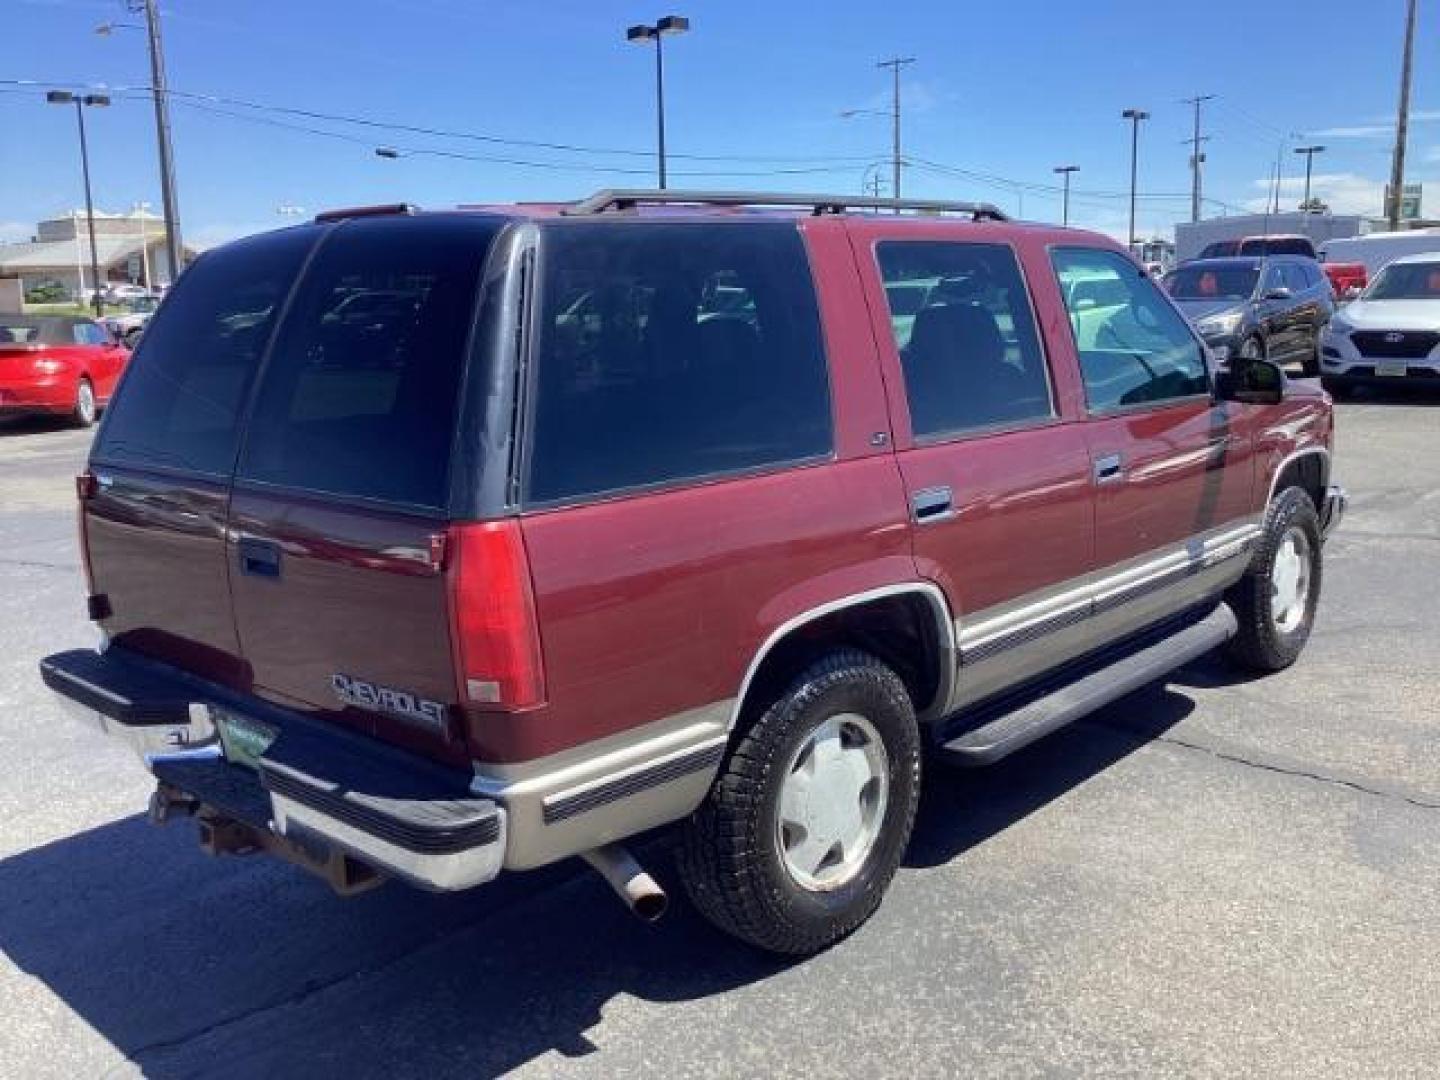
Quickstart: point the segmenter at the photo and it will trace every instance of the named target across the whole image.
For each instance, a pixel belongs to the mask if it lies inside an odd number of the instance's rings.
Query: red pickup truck
[[[403,206],[344,211],[205,253],[181,279],[144,336],[78,482],[90,611],[103,643],[43,660],[43,679],[93,723],[135,745],[157,780],[152,817],[193,816],[211,852],[271,851],[352,892],[390,876],[438,891],[471,888],[502,872],[584,855],[643,917],[661,913],[666,894],[622,843],[660,825],[680,829],[678,868],[691,900],[720,927],[767,950],[811,953],[858,927],[878,905],[909,841],[926,751],[985,765],[1217,646],[1253,672],[1288,666],[1306,643],[1321,588],[1322,541],[1345,505],[1330,476],[1330,400],[1261,359],[1218,374],[1186,319],[1122,248],[1101,235],[1008,221],[991,206],[819,196],[607,191],[581,202],[420,213]]]

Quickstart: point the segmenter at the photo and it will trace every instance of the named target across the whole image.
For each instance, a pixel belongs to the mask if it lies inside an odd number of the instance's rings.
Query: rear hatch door
[[[87,541],[89,567],[104,629],[116,643],[238,689],[249,689],[250,676],[241,653],[232,613],[225,537],[231,475],[246,401],[285,299],[322,230],[304,227],[228,246],[224,253],[199,259],[186,273],[126,371],[125,385],[107,410],[89,459],[93,480],[82,487],[81,526]]]
[[[240,648],[253,674],[255,692],[276,702],[449,762],[467,761],[461,726],[454,717],[457,690],[450,638],[443,554],[452,498],[451,458],[483,267],[500,222],[470,215],[366,217],[340,224],[316,251],[276,334],[253,405],[234,476],[226,551]]]

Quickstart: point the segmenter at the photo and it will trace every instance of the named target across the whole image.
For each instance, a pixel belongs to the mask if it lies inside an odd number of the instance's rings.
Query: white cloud
[[[1350,173],[1317,174],[1312,177],[1311,194],[1325,202],[1333,212],[1379,216],[1383,211],[1385,182]],[[1280,203],[1283,210],[1295,209],[1304,196],[1304,177],[1284,177],[1280,186]],[[1244,201],[1245,208],[1252,212],[1264,212],[1270,201],[1271,179],[1253,180],[1252,186],[1266,194]]]
[[[1387,117],[1372,117],[1360,124],[1342,125],[1306,132],[1307,137],[1338,139],[1360,139],[1386,137],[1393,137],[1395,130],[1395,116]],[[1440,109],[1419,109],[1410,111],[1409,121],[1411,125],[1440,122]]]

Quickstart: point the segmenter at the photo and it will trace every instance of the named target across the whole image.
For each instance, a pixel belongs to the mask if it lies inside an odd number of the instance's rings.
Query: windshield
[[[1366,300],[1440,299],[1440,261],[1434,262],[1393,264],[1384,268],[1365,294]]]
[[[1173,298],[1179,300],[1246,300],[1253,295],[1259,275],[1259,267],[1251,265],[1194,265],[1178,268],[1165,277],[1164,286]]]

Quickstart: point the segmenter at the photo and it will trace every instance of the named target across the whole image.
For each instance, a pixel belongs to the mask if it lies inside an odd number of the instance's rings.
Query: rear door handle
[[[274,579],[278,579],[281,574],[281,550],[278,544],[272,541],[249,537],[242,537],[238,544],[239,558],[242,572],[249,575]]]
[[[1095,458],[1093,464],[1093,473],[1096,483],[1112,483],[1123,479],[1123,459],[1121,454],[1114,453]]]
[[[917,524],[933,524],[953,518],[958,512],[954,506],[952,489],[948,486],[939,486],[916,491],[912,496],[912,513]]]

